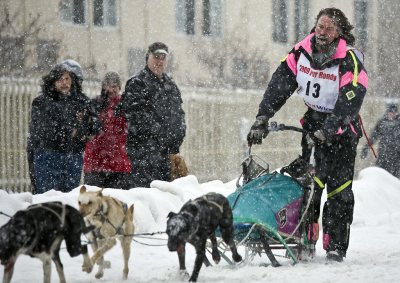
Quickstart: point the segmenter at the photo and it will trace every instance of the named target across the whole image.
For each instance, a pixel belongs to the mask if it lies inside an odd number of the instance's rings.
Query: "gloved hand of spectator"
[[[251,128],[250,131],[247,136],[248,145],[250,146],[254,144],[260,144],[262,143],[262,139],[266,137],[269,133],[268,128],[268,121],[269,119],[265,116],[259,116],[254,123]]]
[[[364,146],[361,152],[361,159],[365,159],[366,158],[368,154],[369,148],[368,144]]]

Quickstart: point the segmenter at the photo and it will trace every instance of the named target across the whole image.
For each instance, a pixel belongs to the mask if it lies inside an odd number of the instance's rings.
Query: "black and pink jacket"
[[[328,138],[346,129],[349,129],[361,137],[361,130],[358,124],[358,116],[368,85],[368,76],[363,64],[362,53],[347,44],[345,40],[340,37],[335,55],[319,69],[314,68],[313,71],[323,74],[324,70],[337,68],[337,85],[337,98],[332,108],[319,113],[318,109],[313,108],[306,104],[309,108],[309,111],[316,112],[318,117],[323,117],[323,121],[319,121],[319,127]],[[264,94],[263,99],[259,106],[259,111],[257,116],[265,116],[271,118],[284,105],[286,101],[299,87],[298,77],[301,71],[298,63],[300,58],[311,66],[313,66],[312,51],[313,42],[315,34],[311,33],[300,42],[296,44],[286,57],[282,61],[273,75]]]

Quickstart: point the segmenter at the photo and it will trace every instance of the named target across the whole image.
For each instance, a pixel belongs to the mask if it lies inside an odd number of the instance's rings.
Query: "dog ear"
[[[80,189],[80,193],[85,193],[86,192],[86,188],[83,184]]]
[[[177,215],[177,214],[173,212],[169,212],[169,214],[167,216],[168,219],[176,215]]]
[[[104,190],[102,188],[101,190],[97,192],[97,196],[102,197],[103,197],[102,191]]]

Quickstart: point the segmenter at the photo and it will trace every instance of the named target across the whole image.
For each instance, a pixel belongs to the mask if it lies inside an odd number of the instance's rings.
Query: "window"
[[[296,42],[300,41],[303,38],[310,33],[309,25],[309,1],[307,0],[295,0],[295,35]]]
[[[273,40],[277,42],[283,43],[287,43],[288,39],[288,21],[287,0],[273,0],[273,9],[272,13],[273,25]]]
[[[93,22],[95,26],[116,26],[117,19],[116,16],[116,1],[114,0],[94,0]]]
[[[38,69],[42,71],[46,71],[50,70],[52,66],[56,64],[58,59],[59,45],[56,41],[50,40],[40,40],[37,45],[37,61]]]
[[[1,73],[6,73],[12,71],[23,71],[25,63],[24,60],[25,56],[24,55],[24,37],[11,37],[5,36],[7,37],[0,37],[0,65]]]
[[[133,76],[134,75],[138,72],[144,67],[146,63],[145,61],[146,55],[146,51],[140,48],[130,48],[128,51],[128,72],[129,76]]]
[[[203,19],[202,34],[205,36],[214,36],[218,37],[222,35],[222,5],[221,0],[203,0]]]
[[[231,83],[233,87],[241,88],[245,89],[252,88],[264,88],[268,81],[269,71],[269,64],[268,60],[261,58],[256,58],[257,54],[255,53],[249,57],[234,57],[232,61],[232,79]]]
[[[60,16],[62,21],[65,22],[75,24],[82,25],[86,23],[87,11],[87,0],[61,0],[59,8],[60,8]]]
[[[241,57],[234,57],[232,63],[232,85],[235,87],[244,88],[248,88],[249,86],[249,68],[248,61],[245,59]]]
[[[190,35],[194,35],[195,33],[195,0],[177,0],[176,5],[176,24],[177,32],[181,34]]]
[[[363,51],[365,51],[367,46],[368,34],[367,30],[368,20],[368,5],[367,1],[366,1],[356,0],[358,1],[354,1],[354,10],[356,14],[355,19],[355,30],[357,34],[358,38],[357,39],[357,44],[359,48]]]
[[[252,74],[254,85],[254,87],[263,88],[267,85],[268,81],[269,71],[269,62],[265,59],[257,59],[254,63],[253,67]]]

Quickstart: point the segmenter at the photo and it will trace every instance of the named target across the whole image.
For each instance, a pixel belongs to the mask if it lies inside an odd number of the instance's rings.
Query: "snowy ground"
[[[284,266],[277,268],[264,265],[269,262],[265,255],[256,258],[249,264],[242,264],[232,267],[222,260],[220,264],[207,268],[203,266],[197,282],[298,282],[316,282],[320,283],[331,282],[400,282],[400,208],[400,181],[383,170],[375,167],[371,167],[361,171],[353,186],[356,202],[354,220],[352,227],[350,247],[344,263],[326,264],[321,242],[317,246],[317,255],[314,260],[293,265],[287,259],[278,258]],[[137,188],[126,191],[105,189],[103,194],[109,194],[135,206],[136,233],[165,231],[166,217],[169,211],[178,211],[185,201],[211,191],[215,191],[227,195],[235,190],[235,180],[228,183],[217,181],[199,184],[193,175],[170,182],[153,181],[152,188]],[[127,282],[182,282],[188,279],[179,277],[177,254],[169,252],[166,246],[165,235],[157,235],[152,239],[134,238],[138,242],[133,243],[130,264],[130,273]],[[70,258],[65,249],[60,253],[68,283],[93,282],[109,283],[122,282],[122,256],[120,247],[116,246],[106,255],[106,259],[111,260],[112,266],[100,280],[95,279],[94,272],[88,274],[81,272],[82,257]],[[51,191],[41,195],[32,195],[28,193],[16,194],[8,194],[0,189],[0,211],[11,215],[32,203],[58,200],[77,207],[78,188],[67,194]],[[40,261],[26,256],[19,256],[12,282],[42,282],[42,267]],[[192,269],[195,255],[192,247],[188,244],[186,262],[189,273]],[[53,263],[52,282],[59,282]],[[0,214],[0,226],[9,219]],[[244,251],[240,250],[243,256]]]

